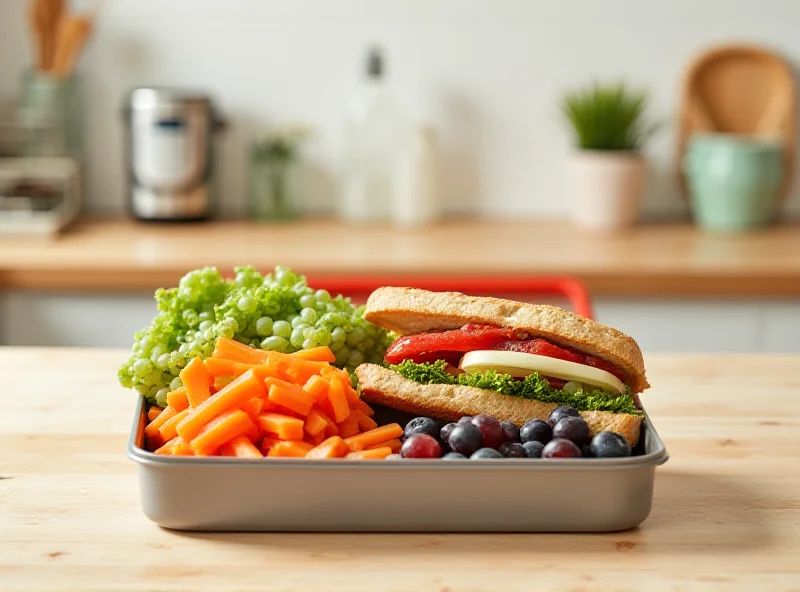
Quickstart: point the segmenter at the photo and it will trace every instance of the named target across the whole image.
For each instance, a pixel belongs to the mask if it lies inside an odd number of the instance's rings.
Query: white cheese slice
[[[492,370],[510,375],[514,377],[524,377],[534,372],[549,377],[561,379],[567,381],[575,381],[609,391],[613,391],[621,394],[625,392],[625,386],[618,378],[606,371],[593,367],[555,358],[527,353],[497,350],[477,350],[464,354],[459,365],[462,370],[469,374]]]

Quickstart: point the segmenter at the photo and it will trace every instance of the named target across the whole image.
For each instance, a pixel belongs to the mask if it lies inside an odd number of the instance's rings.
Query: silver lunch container
[[[620,459],[564,459],[556,461],[536,459],[470,461],[418,460],[384,461],[315,460],[271,458],[254,460],[225,457],[173,457],[154,454],[143,449],[146,420],[146,401],[140,396],[128,445],[128,456],[137,463],[142,508],[147,518],[164,527],[179,530],[228,531],[459,532],[602,532],[626,530],[641,524],[651,512],[656,467],[668,461],[668,453],[648,417],[644,420],[639,455]],[[376,408],[376,417],[383,422],[401,420],[396,411]]]

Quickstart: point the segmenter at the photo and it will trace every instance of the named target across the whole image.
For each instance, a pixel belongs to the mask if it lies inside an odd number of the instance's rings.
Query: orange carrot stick
[[[147,414],[148,422],[153,421],[163,410],[163,408],[156,406],[151,406],[148,410]]]
[[[263,430],[284,440],[302,440],[304,429],[304,422],[300,419],[271,412],[258,415],[258,426]]]
[[[392,453],[391,447],[382,447],[380,448],[374,448],[362,451],[351,452],[346,455],[344,459],[372,459],[376,460],[380,459],[384,459]]]
[[[341,381],[335,376],[331,381],[328,393],[328,398],[333,414],[333,419],[338,424],[347,419],[350,415],[350,410],[348,404]]]
[[[205,456],[213,454],[219,447],[233,439],[247,432],[253,428],[253,423],[245,412],[238,409],[232,409],[221,414],[213,419],[207,424],[202,429],[191,441],[191,446],[196,455]]]
[[[292,380],[286,372],[289,366],[288,361],[272,357],[267,360],[262,364],[251,366],[257,376],[263,380],[270,378],[275,378],[283,380]],[[236,363],[236,371],[241,372],[246,365],[244,364]]]
[[[328,438],[309,451],[306,455],[307,458],[316,458],[320,459],[331,458],[342,458],[350,451],[343,439],[338,436],[333,436]]]
[[[294,415],[292,412],[285,408],[272,402],[268,398],[264,398],[263,400],[261,413],[269,412],[273,412],[285,414],[290,415]]]
[[[216,341],[213,357],[231,360],[235,362],[242,362],[248,364],[262,364],[269,356],[269,352],[256,349],[238,342],[232,339],[221,337]]]
[[[392,439],[387,441],[379,443],[373,446],[368,447],[367,450],[375,449],[378,448],[389,447],[393,453],[398,453],[402,446],[402,442],[398,439]]]
[[[231,339],[221,337],[216,341],[213,357],[230,360],[234,362],[257,365],[266,365],[272,361],[279,361],[286,362],[288,366],[298,372],[306,375],[302,382],[312,375],[317,374],[330,367],[329,363],[322,361],[307,360],[302,357],[307,354],[296,355],[257,349],[248,346]],[[313,355],[320,356],[322,352]]]
[[[315,405],[316,408],[325,413],[326,416],[333,418],[334,414],[333,408],[329,398],[329,394],[326,390],[322,395]]]
[[[255,421],[258,415],[263,411],[265,400],[260,397],[253,397],[239,407],[244,411]]]
[[[324,419],[327,424],[326,428],[326,434],[328,438],[334,435],[338,435],[338,428],[336,424],[330,416],[323,410],[317,406],[313,408],[317,413],[318,415]]]
[[[262,439],[259,446],[261,451],[264,456],[267,456],[269,451],[273,446],[282,441],[281,439],[266,436]]]
[[[192,456],[194,454],[190,446],[186,443],[178,436],[175,436],[154,452],[157,454],[179,456]]]
[[[246,436],[238,436],[228,443],[236,456],[240,458],[262,458],[262,454]]]
[[[357,409],[351,412],[355,416],[359,431],[366,432],[374,429],[378,427],[378,424],[369,416],[359,409]]]
[[[300,418],[304,420],[311,407],[310,401],[304,401],[297,399],[295,394],[287,388],[280,386],[272,386],[269,390],[269,397],[267,401],[277,406],[276,412],[281,413]]]
[[[359,429],[358,425],[357,420],[352,414],[345,420],[337,424],[339,435],[343,438],[348,438],[355,435],[359,433]]]
[[[189,405],[185,387],[183,386],[168,393],[166,399],[168,405],[176,409],[176,411],[182,411],[188,407]]]
[[[303,390],[310,394],[314,399],[316,403],[323,394],[328,392],[329,387],[329,383],[326,379],[319,375],[313,375],[306,382],[303,387]]]
[[[203,362],[200,358],[193,358],[181,371],[179,375],[185,389],[188,401],[190,407],[197,407],[210,397],[209,385],[210,381],[208,372]]]
[[[221,358],[211,357],[205,359],[203,362],[208,372],[209,376],[213,377],[226,376],[234,376],[234,361]]]
[[[178,425],[177,432],[185,441],[190,442],[203,428],[208,423],[216,416],[226,411],[236,408],[254,396],[264,396],[265,392],[263,382],[257,379],[252,372],[247,371],[224,388],[198,406],[193,414],[189,415]]]
[[[306,436],[305,440],[315,446],[319,445],[321,443],[325,440],[325,434],[323,430],[314,436]]]
[[[213,379],[213,388],[211,389],[211,393],[214,394],[232,382],[236,378],[233,376],[218,376]]]
[[[177,425],[187,416],[191,413],[191,410],[187,408],[179,412],[164,423],[159,429],[159,434],[164,441],[169,441],[177,436]]]
[[[167,405],[161,413],[146,426],[144,432],[147,437],[154,438],[159,434],[159,430],[162,425],[177,414],[177,411],[173,408]]]
[[[303,384],[309,380],[313,375],[320,375],[325,369],[329,367],[329,364],[325,362],[319,362],[299,360],[293,360],[288,366],[285,373],[295,382],[299,384]]]
[[[193,456],[194,453],[190,446],[183,439],[177,436],[173,439],[172,456]]]
[[[335,356],[331,349],[327,346],[320,346],[310,349],[297,351],[291,354],[294,358],[310,361],[324,362],[331,363],[335,362]]]
[[[306,419],[304,428],[307,433],[312,436],[316,436],[318,434],[323,432],[328,424],[328,422],[316,408],[312,408],[309,413]]]
[[[314,403],[314,398],[300,387],[285,381],[275,378],[268,378],[264,381],[268,391],[268,399],[272,402],[292,410],[300,415],[304,416],[308,415]]]
[[[304,458],[313,447],[313,445],[303,441],[289,440],[285,440],[279,442],[272,447],[267,455],[270,457],[291,457]]]
[[[367,403],[360,399],[351,405],[351,409],[356,409],[361,411],[365,414],[370,417],[374,417],[374,411]]]
[[[173,447],[176,443],[172,440],[165,443],[154,451],[155,454],[164,455],[171,455]]]
[[[350,377],[346,370],[336,371],[336,375],[341,383],[345,397],[350,407],[356,404],[359,399],[358,393],[353,389],[350,381]]]
[[[403,429],[398,423],[392,423],[374,429],[345,439],[351,451],[359,451],[364,450],[379,443],[396,438],[400,438],[403,434]]]

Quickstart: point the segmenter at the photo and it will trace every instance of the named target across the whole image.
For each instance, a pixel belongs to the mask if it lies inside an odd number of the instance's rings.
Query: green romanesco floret
[[[329,346],[336,356],[336,365],[351,370],[363,362],[380,363],[391,340],[390,333],[364,320],[364,308],[341,296],[332,297],[326,290],[309,288],[305,278],[284,267],[276,267],[273,273],[264,276],[251,266],[235,268],[235,278],[226,279],[213,267],[198,269],[185,275],[176,288],[160,289],[155,294],[158,313],[150,326],[135,334],[132,354],[117,372],[120,383],[127,388],[134,388],[150,400],[162,404],[169,390],[180,387],[179,371],[193,358],[210,356],[217,338],[224,336],[254,347],[288,353],[321,345]]]

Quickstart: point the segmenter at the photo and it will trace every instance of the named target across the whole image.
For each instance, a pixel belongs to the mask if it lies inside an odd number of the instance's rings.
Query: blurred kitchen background
[[[195,267],[286,264],[338,287],[420,275],[453,280],[446,287],[459,290],[470,275],[498,276],[505,282],[564,275],[582,282],[591,294],[595,318],[632,333],[647,351],[800,351],[800,196],[796,176],[796,70],[800,55],[800,3],[789,0],[559,0],[84,0],[2,0],[0,18],[0,344],[129,346],[134,331],[149,323],[154,311],[152,291]]]

